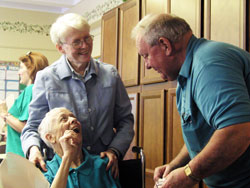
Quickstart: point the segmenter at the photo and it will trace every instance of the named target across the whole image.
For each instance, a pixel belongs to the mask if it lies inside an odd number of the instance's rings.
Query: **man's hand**
[[[159,179],[164,178],[170,173],[173,169],[170,164],[165,164],[167,165],[160,166],[156,168],[155,167],[154,176],[154,180],[156,183]]]
[[[199,182],[197,182],[186,176],[184,171],[184,167],[180,167],[182,168],[178,168],[170,172],[165,178],[163,182],[161,182],[161,186],[157,186],[158,182],[156,180],[155,188],[189,188],[198,183]],[[169,165],[164,165],[163,167],[165,167],[165,173]]]
[[[41,153],[38,147],[36,146],[32,146],[29,151],[29,161],[31,161],[35,166],[42,167],[40,168],[44,171],[47,171],[45,162],[44,161]]]
[[[109,161],[107,165],[106,170],[110,170],[109,169],[112,165],[112,169],[111,171],[114,178],[117,178],[119,175],[118,160],[116,156],[113,151],[107,150],[109,151],[102,152],[100,153],[100,157],[103,158],[106,156],[108,157]]]

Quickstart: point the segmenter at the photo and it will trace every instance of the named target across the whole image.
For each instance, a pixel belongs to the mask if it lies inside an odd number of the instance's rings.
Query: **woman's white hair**
[[[66,108],[62,107],[58,108],[55,108],[46,113],[45,117],[43,119],[40,124],[38,128],[38,132],[40,136],[43,141],[48,147],[53,148],[49,141],[46,138],[46,134],[54,132],[55,128],[53,121],[57,116],[56,115],[63,110],[67,110],[68,111]]]
[[[62,16],[58,17],[56,21],[52,25],[50,31],[50,36],[52,41],[55,45],[58,44],[62,43],[65,37],[66,36],[69,29],[72,28],[82,31],[88,31],[90,30],[90,26],[86,20],[85,21],[84,17],[78,14],[73,13],[69,13]]]

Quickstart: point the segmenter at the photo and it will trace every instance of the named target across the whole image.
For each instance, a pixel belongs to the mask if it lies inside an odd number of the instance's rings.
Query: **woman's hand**
[[[71,156],[72,158],[77,155],[78,149],[80,144],[81,146],[81,140],[79,140],[78,136],[74,131],[70,130],[67,130],[65,131],[63,136],[59,138],[59,141],[63,151],[63,155]]]
[[[1,114],[5,114],[5,116],[8,112],[8,108],[6,102],[7,101],[1,101],[0,104],[0,112]]]
[[[116,156],[113,151],[107,150],[109,151],[102,152],[100,153],[100,157],[103,158],[106,156],[108,157],[109,161],[107,165],[106,170],[110,170],[108,169],[112,166],[111,172],[114,178],[116,179],[119,175],[118,160]]]
[[[41,153],[38,147],[36,146],[32,146],[29,151],[29,161],[31,161],[35,166],[42,167],[40,168],[44,171],[47,171],[45,162],[44,161]]]

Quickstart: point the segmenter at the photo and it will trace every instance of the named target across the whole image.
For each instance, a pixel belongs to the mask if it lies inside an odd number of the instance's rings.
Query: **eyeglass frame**
[[[75,49],[80,49],[83,44],[83,42],[89,45],[90,45],[94,38],[94,35],[90,35],[85,37],[81,40],[78,40],[73,42],[70,44],[62,42],[60,43],[62,44],[66,44],[71,46]]]

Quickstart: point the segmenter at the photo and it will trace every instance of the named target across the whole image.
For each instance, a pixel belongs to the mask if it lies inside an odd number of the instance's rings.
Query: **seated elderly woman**
[[[86,188],[112,188],[121,187],[118,178],[116,179],[112,178],[111,169],[106,172],[106,167],[108,162],[108,158],[101,159],[99,155],[91,155],[84,149],[82,149],[82,130],[80,122],[76,118],[70,111],[65,108],[56,108],[48,112],[45,117],[42,121],[39,127],[38,131],[43,141],[50,147],[54,150],[55,154],[54,158],[50,161],[46,161],[46,167],[48,171],[43,173],[53,188],[69,188],[73,187]]]

